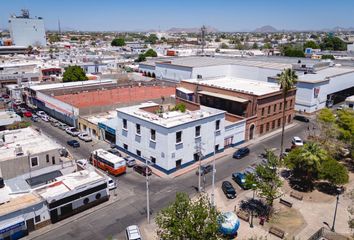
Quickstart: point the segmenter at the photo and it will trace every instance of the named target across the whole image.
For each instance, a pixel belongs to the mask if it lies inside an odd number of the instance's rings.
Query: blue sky
[[[46,29],[57,29],[58,18],[60,18],[62,28],[79,30],[106,31],[128,31],[155,29],[168,29],[172,27],[198,27],[204,24],[224,31],[253,30],[258,27],[266,25],[271,25],[278,29],[291,29],[300,30],[330,28],[335,26],[348,27],[354,27],[354,0],[224,0],[122,0],[14,0],[1,1],[0,12],[0,28],[7,28],[7,21],[9,16],[14,13],[19,14],[22,8],[29,8],[31,16],[42,16],[45,20]]]

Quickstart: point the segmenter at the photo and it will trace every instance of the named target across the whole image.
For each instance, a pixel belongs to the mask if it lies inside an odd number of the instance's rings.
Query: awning
[[[233,96],[231,96],[223,94],[217,93],[206,91],[200,91],[197,93],[204,95],[220,98],[236,102],[244,103],[249,101],[249,100]]]
[[[181,87],[179,87],[175,88],[179,91],[180,91],[186,94],[193,94],[194,92],[188,89]]]
[[[8,220],[4,222],[0,223],[0,234],[2,234],[10,231],[17,228],[21,227],[25,225],[24,219],[21,215],[10,220]]]

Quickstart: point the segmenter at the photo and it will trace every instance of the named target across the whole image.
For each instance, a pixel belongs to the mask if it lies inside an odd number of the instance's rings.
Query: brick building
[[[248,140],[252,139],[259,135],[267,133],[281,127],[282,125],[283,99],[282,92],[279,85],[275,83],[264,82],[247,79],[226,77],[221,78],[216,78],[208,80],[198,79],[182,80],[176,90],[176,97],[199,103],[206,106],[216,108],[227,111],[229,113],[246,119],[246,126],[245,139]],[[286,124],[292,123],[294,114],[294,110],[296,89],[292,89],[288,94],[286,98],[286,111],[285,118]]]

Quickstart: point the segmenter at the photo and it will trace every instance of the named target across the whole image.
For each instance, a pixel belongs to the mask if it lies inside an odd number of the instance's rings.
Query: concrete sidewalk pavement
[[[224,150],[223,152],[216,154],[215,159],[216,160],[222,159],[223,157],[231,155],[235,152],[235,149],[238,149],[244,147],[248,147],[254,144],[256,144],[260,142],[265,139],[269,138],[281,133],[281,129],[278,129],[272,132],[246,142],[241,144],[236,147],[231,147]],[[160,177],[164,177],[175,178],[182,175],[194,170],[198,168],[199,166],[199,162],[196,162],[191,165],[175,172],[169,175],[162,173],[161,173]],[[207,164],[212,162],[214,157],[214,156],[211,157],[207,159],[203,160],[202,161],[202,165]],[[296,126],[298,126],[296,122],[293,123],[285,127],[285,130],[287,130]]]

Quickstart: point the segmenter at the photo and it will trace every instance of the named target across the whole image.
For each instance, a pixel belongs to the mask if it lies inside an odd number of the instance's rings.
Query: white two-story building
[[[146,158],[152,162],[154,167],[167,174],[169,174],[179,169],[187,166],[201,159],[205,159],[219,152],[224,150],[225,136],[225,130],[229,136],[234,134],[231,145],[235,145],[244,141],[245,131],[245,121],[231,122],[225,120],[225,111],[202,106],[191,102],[184,102],[183,105],[187,107],[185,113],[178,110],[174,111],[171,106],[161,106],[155,103],[150,102],[134,106],[117,109],[118,115],[118,120],[116,136],[116,145],[123,151],[144,162]]]

